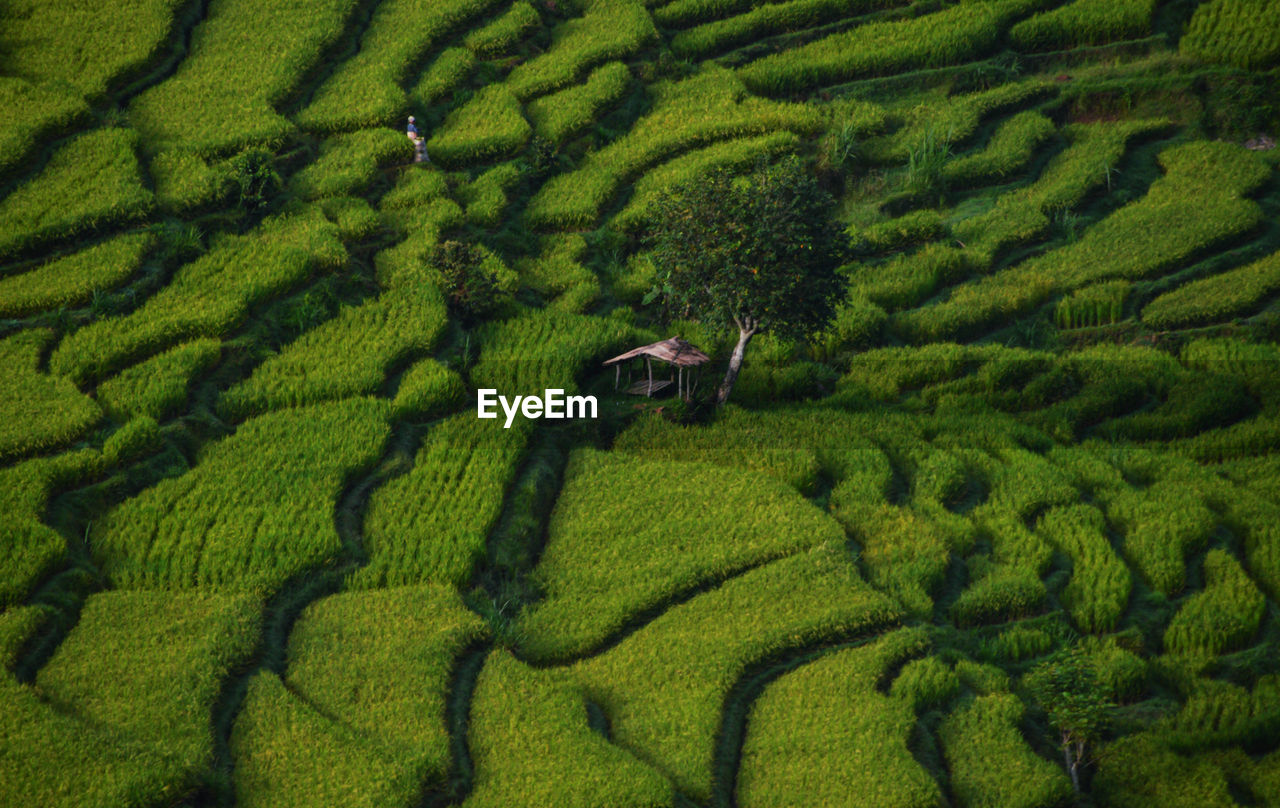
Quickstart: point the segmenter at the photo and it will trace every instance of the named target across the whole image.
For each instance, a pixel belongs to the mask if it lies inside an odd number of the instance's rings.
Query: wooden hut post
[[[677,382],[678,386],[677,389],[678,397],[683,398],[683,366],[677,366]]]
[[[648,382],[647,395],[651,397],[652,393],[653,380],[651,360],[649,357],[646,357],[646,365],[648,373]]]
[[[615,391],[618,389],[620,381],[620,371],[621,367],[620,363],[615,365]]]

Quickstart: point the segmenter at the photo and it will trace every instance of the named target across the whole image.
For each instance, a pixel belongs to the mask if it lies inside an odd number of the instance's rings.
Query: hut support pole
[[[648,386],[646,395],[651,397],[653,381],[651,360],[646,357],[646,365],[648,373]]]
[[[621,367],[619,363],[619,365],[615,365],[615,391],[618,389],[620,380],[620,371]]]

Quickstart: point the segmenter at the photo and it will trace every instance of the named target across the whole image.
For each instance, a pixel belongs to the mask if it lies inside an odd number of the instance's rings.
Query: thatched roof
[[[645,346],[639,347],[605,361],[603,365],[608,366],[639,357],[651,358],[665,363],[683,367],[697,366],[709,362],[710,358],[690,343],[677,336]]]

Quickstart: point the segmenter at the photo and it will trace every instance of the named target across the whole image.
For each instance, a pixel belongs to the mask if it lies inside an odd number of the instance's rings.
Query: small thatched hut
[[[643,358],[647,371],[647,378],[632,384],[629,367],[627,394],[651,396],[673,383],[677,384],[677,393],[687,399],[696,383],[692,369],[709,362],[710,358],[690,343],[677,336],[662,341],[636,348],[605,361],[603,366],[615,366],[615,389],[619,388],[621,367],[625,363]],[[654,380],[652,364],[654,360],[672,366],[675,370],[670,380]],[[686,379],[686,367],[692,370]]]

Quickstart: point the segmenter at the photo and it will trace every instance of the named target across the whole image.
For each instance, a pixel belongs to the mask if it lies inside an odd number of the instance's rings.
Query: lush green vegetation
[[[0,6],[0,805],[60,808],[225,806],[795,806],[1225,808],[1280,805],[1280,149],[1280,25],[1273,2],[1114,0],[128,0],[12,0]],[[600,366],[619,353],[679,334],[711,359],[680,374],[691,397],[626,395],[645,363]],[[480,389],[510,398],[556,390],[597,399],[595,419],[476,418]],[[728,404],[711,401],[736,341],[752,339]],[[430,149],[420,165],[404,129],[410,114]]]

